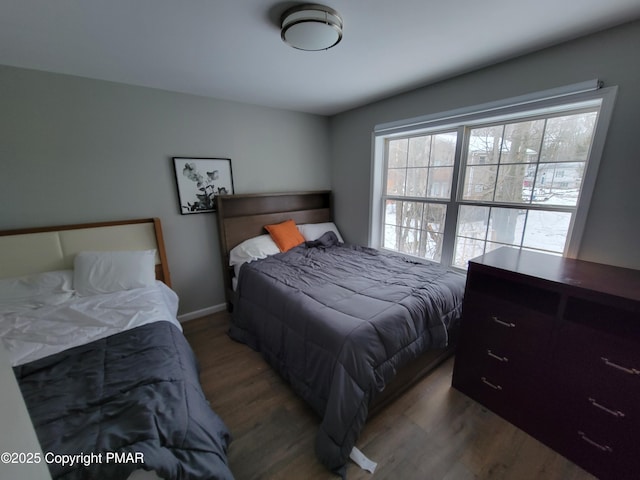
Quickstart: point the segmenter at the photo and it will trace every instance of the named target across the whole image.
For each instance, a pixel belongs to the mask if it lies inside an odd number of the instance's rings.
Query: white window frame
[[[485,104],[394,122],[377,125],[372,134],[371,189],[368,245],[383,250],[383,197],[386,178],[385,152],[387,140],[408,135],[423,135],[432,134],[445,130],[458,130],[459,140],[457,144],[454,167],[451,198],[444,202],[447,206],[447,215],[444,234],[446,239],[454,239],[443,244],[441,263],[451,267],[454,251],[458,206],[465,203],[457,195],[463,180],[460,173],[463,166],[462,155],[465,139],[465,128],[489,122],[504,122],[532,113],[546,115],[576,107],[599,105],[600,109],[578,203],[563,255],[572,258],[577,258],[585,225],[617,92],[617,86],[603,88],[598,79]]]

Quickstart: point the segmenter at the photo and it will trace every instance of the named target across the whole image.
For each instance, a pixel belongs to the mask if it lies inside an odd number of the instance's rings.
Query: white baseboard
[[[180,315],[179,314],[177,318],[181,324],[182,323],[198,318],[215,313],[225,310],[227,309],[226,303],[219,304],[209,307]]]

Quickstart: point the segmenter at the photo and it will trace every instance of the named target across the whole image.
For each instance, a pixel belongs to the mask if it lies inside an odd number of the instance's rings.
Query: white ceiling
[[[329,51],[306,52],[293,49],[281,41],[278,22],[283,10],[298,3],[261,0],[0,0],[0,64],[50,71],[325,115],[330,115],[407,90],[640,17],[640,0],[326,0],[325,4],[339,11],[344,21],[344,40]]]

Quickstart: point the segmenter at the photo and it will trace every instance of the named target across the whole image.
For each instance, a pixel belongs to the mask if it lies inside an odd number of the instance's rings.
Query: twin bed
[[[228,306],[232,313],[231,337],[262,353],[266,360],[318,414],[321,420],[316,439],[316,455],[330,470],[342,475],[367,418],[409,386],[416,379],[439,364],[452,353],[458,330],[465,280],[463,275],[429,262],[343,243],[331,215],[331,191],[257,195],[238,195],[218,197],[218,220]],[[294,247],[284,252],[269,243],[271,238],[278,245],[284,240]],[[292,241],[291,223],[303,235]]]
[[[159,219],[0,232],[0,338],[8,353],[43,451],[64,455],[115,452],[130,454],[130,462],[91,462],[48,466],[55,479],[112,478],[138,478],[149,471],[164,479],[233,479],[225,455],[231,436],[223,422],[209,407],[199,383],[195,358],[176,319],[177,297],[172,290]],[[297,193],[218,196],[217,210],[226,297],[232,320],[229,336],[261,352],[266,360],[318,414],[321,420],[316,440],[317,457],[332,471],[345,476],[347,461],[368,418],[452,354],[456,341],[464,288],[464,276],[428,262],[344,243],[332,219],[331,191]],[[273,240],[284,221],[290,235],[295,228],[296,239],[284,238],[293,247],[282,253]],[[265,232],[265,226],[274,226],[271,235]]]
[[[176,319],[178,298],[172,290],[159,219],[144,220],[0,232],[0,340],[7,351],[51,474],[54,479],[125,479],[129,478],[214,479],[232,479],[225,457],[230,435],[222,420],[211,410],[200,386],[195,358]],[[75,456],[75,463],[60,461]]]

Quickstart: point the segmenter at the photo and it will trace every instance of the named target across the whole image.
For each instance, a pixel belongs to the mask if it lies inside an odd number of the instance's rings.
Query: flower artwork
[[[186,206],[181,207],[189,211],[202,210],[212,210],[215,196],[215,186],[213,182],[219,178],[218,170],[206,172],[206,176],[204,176],[198,172],[193,162],[185,164],[183,171],[183,175],[196,183],[198,190],[202,193],[196,194],[198,200],[192,203],[188,202]]]
[[[174,157],[174,164],[179,196],[181,214],[211,212],[215,211],[215,196],[233,193],[233,184],[231,170],[231,163],[229,159],[210,159]]]

